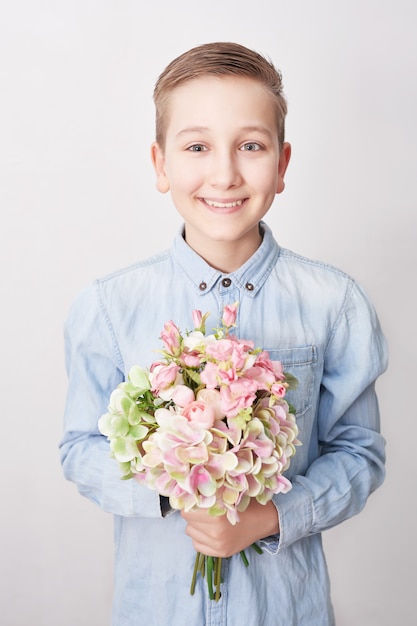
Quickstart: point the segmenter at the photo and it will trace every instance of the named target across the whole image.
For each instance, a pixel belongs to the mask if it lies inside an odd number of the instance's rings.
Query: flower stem
[[[200,553],[199,556],[199,565],[198,570],[203,578],[205,577],[205,569],[206,559],[205,555],[204,555]]]
[[[243,549],[240,553],[240,555],[245,566],[246,567],[250,566],[244,550]]]
[[[216,602],[220,599],[221,595],[220,589],[221,581],[221,571],[222,559],[223,558],[220,557],[216,558],[215,583],[216,588],[215,597]]]
[[[192,577],[190,589],[190,594],[194,595],[198,573],[204,578],[206,575],[207,581],[208,592],[210,600],[220,601],[221,593],[220,589],[222,580],[221,577],[221,571],[222,559],[219,557],[215,557],[207,556],[197,551],[195,559]]]
[[[210,600],[214,600],[213,583],[213,561],[214,557],[208,556],[207,559],[207,577],[208,591]]]
[[[195,560],[192,578],[190,590],[190,594],[194,596],[196,581],[197,574],[199,567],[200,555],[201,554],[197,552]]]
[[[250,546],[259,554],[263,554],[263,551],[258,544],[254,543]]]

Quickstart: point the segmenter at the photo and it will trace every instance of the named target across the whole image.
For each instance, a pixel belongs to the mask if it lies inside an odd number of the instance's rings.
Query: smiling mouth
[[[204,202],[208,205],[215,208],[232,208],[237,207],[242,205],[243,201],[241,200],[234,201],[230,202],[218,202],[206,199],[204,199]]]

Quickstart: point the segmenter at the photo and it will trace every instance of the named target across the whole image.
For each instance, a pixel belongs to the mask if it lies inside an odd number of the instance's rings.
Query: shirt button
[[[206,290],[207,286],[207,285],[204,281],[199,284],[199,289],[202,291]]]
[[[231,280],[230,278],[224,278],[221,282],[224,287],[228,287],[230,286],[232,281]]]
[[[248,282],[245,286],[248,291],[253,291],[254,289],[254,285],[252,283]]]

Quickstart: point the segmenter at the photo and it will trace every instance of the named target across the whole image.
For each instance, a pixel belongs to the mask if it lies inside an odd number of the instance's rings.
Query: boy
[[[169,251],[105,278],[84,291],[73,305],[65,330],[69,387],[61,452],[65,476],[76,483],[81,493],[115,516],[116,551],[113,626],[200,626],[204,625],[287,626],[326,626],[334,623],[327,571],[319,533],[359,512],[384,478],[384,441],[379,432],[379,412],[373,384],[386,367],[386,346],[374,311],[359,285],[337,269],[301,257],[279,247],[263,219],[277,194],[282,192],[291,149],[284,139],[285,104],[280,75],[265,57],[234,43],[217,43],[198,46],[174,60],[160,76],[155,88],[156,140],[151,149],[159,191],[170,194],[185,223]],[[134,364],[148,365],[155,359],[156,339],[165,322],[171,318],[183,329],[192,327],[191,312],[195,309],[210,312],[215,327],[225,305],[239,301],[237,329],[240,336],[251,339],[297,377],[300,386],[288,398],[296,408],[301,443],[287,473],[293,485],[291,492],[275,496],[266,506],[253,502],[233,527],[225,517],[211,517],[203,510],[185,514],[169,510],[166,499],[133,481],[121,481],[118,465],[109,455],[108,441],[98,433],[97,420],[107,409],[110,394]],[[196,550],[208,555],[224,557],[222,595],[218,602],[208,600],[205,582],[200,579],[193,597],[188,590]],[[263,555],[250,552],[250,566],[246,569],[237,553],[257,540],[264,548]]]

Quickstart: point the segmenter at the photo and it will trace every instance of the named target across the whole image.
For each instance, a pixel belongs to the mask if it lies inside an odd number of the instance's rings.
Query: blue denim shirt
[[[321,532],[359,512],[384,478],[384,440],[379,432],[379,410],[374,388],[375,379],[386,369],[386,344],[375,313],[362,289],[349,277],[333,267],[307,259],[279,247],[265,223],[263,244],[241,268],[225,277],[190,249],[179,232],[170,250],[99,280],[80,294],[69,313],[65,333],[69,385],[65,416],[65,432],[60,446],[65,477],[75,482],[80,492],[115,517],[115,583],[112,626],[278,626],[326,626],[334,624],[326,565],[322,549]],[[265,538],[262,556],[248,549],[250,566],[246,569],[239,555],[223,560],[222,596],[219,602],[208,600],[205,581],[199,580],[194,597],[189,592],[195,553],[191,540],[184,532],[185,522],[177,511],[167,514],[157,493],[132,481],[121,481],[118,463],[109,456],[108,441],[98,433],[97,420],[107,409],[110,394],[135,363],[146,366],[156,359],[161,345],[159,336],[165,322],[172,319],[183,330],[192,328],[192,309],[211,313],[207,326],[216,327],[224,306],[239,301],[237,333],[265,349],[299,379],[299,387],[287,396],[296,408],[301,443],[286,475],[294,482],[291,492],[273,497],[280,518],[280,536]]]

